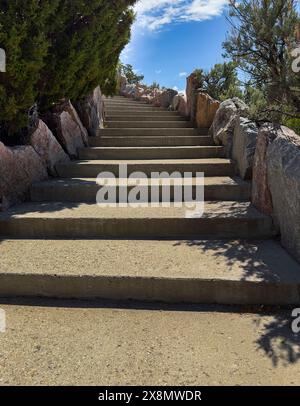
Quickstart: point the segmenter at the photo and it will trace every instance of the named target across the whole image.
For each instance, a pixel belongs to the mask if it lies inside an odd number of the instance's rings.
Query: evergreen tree
[[[194,71],[200,84],[200,87],[206,91],[209,95],[216,99],[222,101],[234,97],[242,97],[242,92],[240,88],[240,83],[237,76],[236,67],[234,63],[230,62],[225,63],[221,64],[216,64],[211,70],[206,72],[201,69],[198,69]]]
[[[269,110],[281,113],[300,113],[300,77],[292,69],[292,52],[296,45],[296,34],[299,23],[299,16],[296,9],[296,0],[239,0],[230,0],[230,19],[233,29],[224,45],[226,56],[230,57],[249,77],[249,86],[257,88],[263,92],[268,102]]]
[[[49,24],[51,24],[51,18],[55,15],[59,0],[45,0],[42,2],[34,0],[0,0],[0,47],[4,49],[6,53],[6,73],[0,73],[0,118],[1,132],[12,134],[27,124],[27,112],[36,100],[38,93],[38,82],[40,78],[40,72],[45,66],[45,58],[48,52],[50,45],[48,34]]]
[[[132,65],[128,64],[123,64],[121,63],[119,68],[120,70],[121,75],[125,76],[128,84],[138,84],[142,81],[144,80],[144,75],[138,75],[134,70]]]
[[[27,112],[36,101],[42,111],[47,109],[63,98],[69,98],[75,101],[83,97],[99,84],[105,93],[112,94],[116,87],[116,74],[120,54],[130,38],[130,29],[134,19],[132,7],[137,0],[0,0],[0,47],[6,51],[7,57],[7,73],[0,73],[0,132],[12,134],[27,125]]]
[[[105,93],[114,93],[116,85],[116,73],[120,54],[130,38],[130,29],[134,19],[133,11],[128,7],[134,4],[136,0],[120,0],[116,1],[96,0],[60,0],[57,20],[52,27],[52,44],[47,61],[47,68],[40,84],[41,94],[39,101],[44,110],[61,98],[68,98],[76,100],[84,96],[99,84]]]

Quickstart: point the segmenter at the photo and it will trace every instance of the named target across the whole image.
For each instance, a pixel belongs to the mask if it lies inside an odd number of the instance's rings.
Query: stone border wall
[[[55,105],[51,111],[41,117],[33,117],[25,146],[8,147],[0,142],[0,211],[4,211],[13,205],[29,199],[30,188],[33,183],[57,176],[56,169],[57,164],[78,158],[78,149],[88,145],[90,136],[97,136],[103,127],[104,115],[103,98],[99,86],[83,100],[73,104],[67,100]]]

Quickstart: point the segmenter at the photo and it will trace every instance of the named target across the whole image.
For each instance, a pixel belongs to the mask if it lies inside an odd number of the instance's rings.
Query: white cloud
[[[158,69],[154,72],[157,74],[161,74],[162,72],[162,70],[160,69]]]
[[[180,72],[179,75],[179,77],[186,77],[187,76],[187,72]]]
[[[154,31],[164,26],[174,22],[193,21],[201,21],[206,20],[221,14],[226,4],[228,4],[228,0],[140,0],[135,7],[135,10],[137,14],[137,25],[144,28]]]

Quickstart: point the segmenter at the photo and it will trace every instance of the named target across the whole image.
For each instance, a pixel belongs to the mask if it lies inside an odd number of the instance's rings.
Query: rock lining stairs
[[[176,113],[120,97],[106,100],[106,128],[101,131],[101,137],[90,138],[90,147],[79,151],[79,161],[58,165],[59,178],[36,184],[31,189],[31,201],[0,214],[0,261],[0,296],[34,296],[68,298],[95,298],[121,300],[128,299],[179,303],[256,304],[300,304],[300,267],[273,238],[275,234],[271,218],[260,213],[249,203],[251,185],[236,177],[233,163],[223,157],[223,148],[214,145],[207,129],[195,130],[190,123]],[[186,219],[182,208],[99,208],[95,202],[98,186],[94,180],[101,171],[111,171],[117,175],[120,163],[128,163],[128,173],[142,171],[149,175],[153,171],[181,171],[205,171],[205,214],[201,219]],[[118,191],[124,180],[118,179]],[[194,186],[194,178],[189,182]]]

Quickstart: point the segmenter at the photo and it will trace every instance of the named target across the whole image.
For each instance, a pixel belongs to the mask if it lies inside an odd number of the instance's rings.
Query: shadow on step
[[[241,281],[246,281],[253,280],[273,283],[280,282],[288,283],[299,282],[300,272],[300,266],[285,250],[279,243],[273,240],[258,241],[244,240],[229,241],[223,240],[213,240],[190,240],[174,242],[174,247],[184,245],[192,248],[197,247],[199,251],[207,256],[211,257],[215,260],[212,264],[220,265],[224,269],[228,269],[228,276],[238,274]]]

